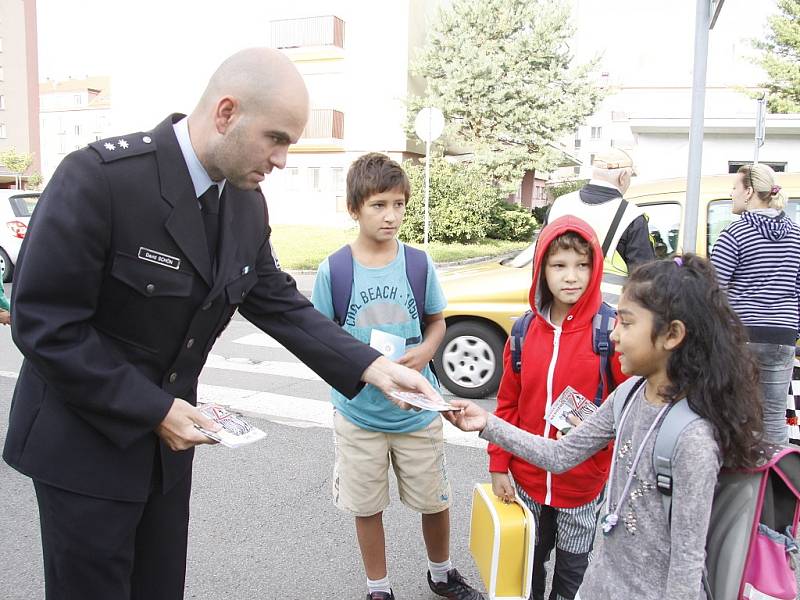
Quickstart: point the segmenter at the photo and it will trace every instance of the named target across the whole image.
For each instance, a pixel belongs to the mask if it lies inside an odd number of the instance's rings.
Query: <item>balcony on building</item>
[[[345,22],[341,19],[332,15],[278,20],[270,22],[270,41],[272,47],[283,51],[296,62],[328,60],[344,59],[344,44]]]
[[[332,109],[311,109],[308,122],[298,143],[292,147],[290,151],[299,153],[310,152],[338,152],[344,150],[344,112]]]

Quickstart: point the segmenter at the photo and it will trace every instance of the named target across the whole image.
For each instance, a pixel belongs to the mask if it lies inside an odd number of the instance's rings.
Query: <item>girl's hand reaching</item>
[[[514,486],[508,473],[492,472],[491,474],[492,490],[494,494],[505,503],[510,503],[514,501],[515,497],[515,493]]]
[[[462,410],[445,412],[443,414],[447,420],[460,429],[464,431],[482,431],[486,426],[488,418],[488,413],[475,403],[465,400],[453,400],[449,403]]]

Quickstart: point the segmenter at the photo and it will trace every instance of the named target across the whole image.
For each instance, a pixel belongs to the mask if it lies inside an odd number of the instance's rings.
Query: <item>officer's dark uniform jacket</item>
[[[267,241],[270,233],[265,201],[260,191],[242,191],[226,183],[221,211],[217,270],[213,274],[198,201],[172,126],[182,115],[173,115],[152,131],[99,141],[66,156],[39,200],[20,254],[13,290],[13,339],[25,357],[13,397],[8,432],[3,457],[11,466],[41,482],[85,495],[118,500],[145,501],[151,488],[158,443],[165,491],[190,470],[193,451],[172,452],[153,433],[176,397],[195,403],[198,376],[213,343],[236,311],[273,336],[342,393],[353,397],[361,387],[359,377],[379,353],[356,341],[316,310],[297,290],[293,279],[278,268]]]

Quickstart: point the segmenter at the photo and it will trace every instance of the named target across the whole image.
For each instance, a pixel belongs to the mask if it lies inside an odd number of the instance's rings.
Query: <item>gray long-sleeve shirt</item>
[[[701,579],[705,558],[705,543],[715,484],[720,466],[720,453],[710,422],[699,420],[689,425],[680,438],[672,459],[673,487],[671,528],[655,483],[656,479],[652,461],[655,432],[647,441],[628,495],[619,514],[619,523],[610,534],[603,536],[588,567],[580,592],[581,600],[636,599],[643,600],[705,600]],[[551,440],[525,432],[491,415],[481,436],[528,461],[552,472],[566,471],[596,452],[615,438],[613,405],[618,399],[613,396],[591,417],[560,440]],[[617,463],[611,489],[612,502],[618,502],[637,450],[661,407],[646,402],[643,385],[633,399],[629,414],[616,442],[615,455]]]

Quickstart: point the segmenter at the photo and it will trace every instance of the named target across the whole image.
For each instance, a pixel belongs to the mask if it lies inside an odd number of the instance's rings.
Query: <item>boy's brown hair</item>
[[[348,171],[346,196],[348,212],[356,215],[365,201],[372,195],[395,189],[401,191],[407,202],[410,196],[410,183],[406,174],[399,164],[384,154],[372,152],[361,156],[352,163]]]
[[[549,258],[559,250],[573,250],[579,254],[588,256],[589,260],[593,260],[593,250],[589,242],[576,232],[572,231],[568,231],[554,238],[546,250],[543,259],[543,266]]]

